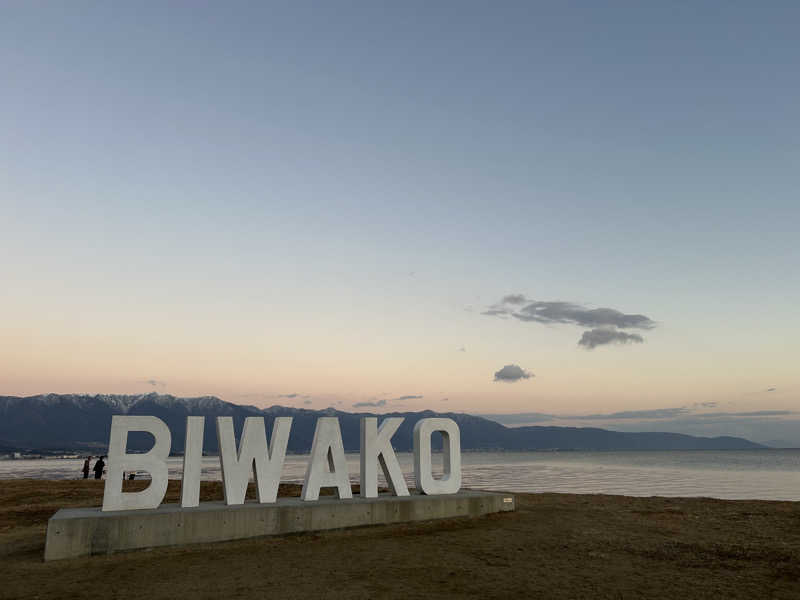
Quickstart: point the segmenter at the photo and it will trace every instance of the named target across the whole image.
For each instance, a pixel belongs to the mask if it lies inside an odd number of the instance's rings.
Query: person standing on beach
[[[88,479],[90,468],[90,461],[92,457],[90,456],[85,459],[84,465],[83,463],[83,479]]]
[[[102,476],[105,465],[104,458],[102,455],[95,464],[94,469],[94,478],[99,481],[102,477]]]

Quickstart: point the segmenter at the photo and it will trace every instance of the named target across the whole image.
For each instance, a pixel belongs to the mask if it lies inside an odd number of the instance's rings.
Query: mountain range
[[[291,416],[293,420],[288,449],[290,453],[304,453],[310,450],[317,417],[334,416],[339,418],[345,450],[351,452],[359,451],[360,418],[364,416],[397,416],[406,418],[392,440],[396,451],[411,451],[413,426],[421,418],[442,416],[454,419],[459,424],[462,450],[497,450],[516,451],[539,450],[650,450],[752,449],[765,447],[745,439],[727,436],[708,438],[672,433],[632,433],[590,428],[543,426],[507,427],[481,417],[461,413],[401,412],[380,414],[343,412],[332,408],[317,410],[277,406],[261,409],[253,406],[233,404],[212,396],[189,398],[180,398],[165,394],[150,393],[142,395],[96,395],[50,394],[26,397],[0,396],[0,447],[5,451],[30,451],[46,452],[71,451],[104,452],[107,446],[112,414],[153,415],[165,421],[172,434],[172,453],[182,453],[185,434],[185,419],[187,415],[207,416],[204,434],[204,453],[217,453],[216,431],[213,416],[232,416],[238,437],[245,417],[264,416],[269,433],[274,417]],[[152,437],[147,433],[134,432],[129,436],[128,450],[145,452],[152,444]],[[441,444],[434,435],[434,449]]]

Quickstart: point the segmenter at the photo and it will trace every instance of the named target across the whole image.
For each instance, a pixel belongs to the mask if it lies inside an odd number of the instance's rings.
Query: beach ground
[[[741,501],[558,494],[516,494],[518,511],[484,517],[365,528],[142,551],[43,563],[46,520],[60,507],[99,506],[102,496],[102,481],[1,480],[0,485],[0,598],[95,598],[99,599],[146,598],[405,598],[727,598],[800,598],[800,502]],[[217,500],[223,497],[219,482],[203,482],[201,500]],[[171,481],[166,502],[177,502],[180,483]],[[281,495],[298,495],[299,486],[281,485]],[[146,482],[125,482],[138,488]]]

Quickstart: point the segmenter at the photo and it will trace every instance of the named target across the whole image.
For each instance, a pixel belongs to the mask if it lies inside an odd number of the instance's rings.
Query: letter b
[[[105,485],[102,510],[107,511],[157,508],[165,496],[168,483],[168,470],[166,462],[171,446],[171,434],[166,424],[161,420],[152,416],[144,416],[114,415],[112,419],[108,458],[108,470]],[[123,472],[130,470],[145,470],[151,475],[151,483],[147,488],[139,492],[122,493]],[[144,431],[152,434],[155,440],[154,446],[145,454],[126,454],[127,440],[129,431]]]

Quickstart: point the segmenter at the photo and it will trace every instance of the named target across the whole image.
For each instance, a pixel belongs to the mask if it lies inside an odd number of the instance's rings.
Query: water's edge
[[[635,496],[708,497],[732,499],[800,500],[800,449],[775,450],[715,451],[527,452],[466,452],[462,454],[462,484],[464,488],[518,492],[598,493]],[[19,478],[76,479],[81,477],[82,459],[0,460],[0,479]],[[291,455],[286,457],[282,478],[283,482],[301,482],[304,477],[308,456]],[[204,480],[220,480],[219,457],[204,457],[202,476]],[[410,453],[397,453],[408,483],[413,486],[413,462]],[[358,480],[359,458],[357,454],[347,454],[348,468],[353,482]],[[172,456],[168,461],[171,478],[180,479],[183,459]],[[434,455],[435,472],[440,469],[442,455]]]

